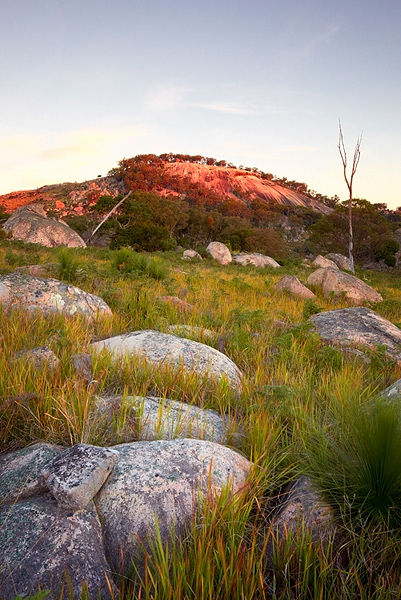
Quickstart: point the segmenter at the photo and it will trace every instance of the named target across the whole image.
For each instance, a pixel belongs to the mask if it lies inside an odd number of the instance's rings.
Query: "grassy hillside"
[[[10,272],[23,265],[54,263],[54,275],[104,298],[115,315],[88,323],[84,319],[56,316],[29,315],[19,310],[0,314],[0,451],[7,451],[41,440],[68,446],[78,442],[109,446],[125,438],[126,414],[117,415],[110,429],[96,415],[94,398],[101,392],[121,392],[127,395],[159,395],[230,413],[233,432],[245,432],[238,449],[256,465],[250,487],[239,497],[208,502],[203,519],[196,523],[186,539],[164,549],[156,540],[153,556],[149,558],[149,576],[136,591],[124,580],[121,584],[122,598],[188,599],[315,598],[401,598],[399,552],[401,522],[395,518],[391,525],[377,515],[363,520],[347,509],[348,489],[345,481],[337,481],[345,502],[337,504],[336,515],[342,534],[339,542],[313,543],[306,529],[293,541],[289,533],[284,543],[274,544],[275,533],[268,525],[281,488],[300,474],[316,475],[326,459],[334,460],[336,449],[346,456],[348,437],[360,444],[352,424],[368,415],[376,394],[401,377],[401,368],[380,348],[369,353],[369,361],[324,344],[310,328],[307,318],[316,312],[349,306],[344,300],[318,297],[314,302],[276,293],[274,286],[283,274],[292,274],[305,282],[311,270],[299,261],[285,264],[279,270],[234,266],[222,267],[209,259],[196,263],[181,260],[181,252],[152,253],[125,268],[120,255],[108,249],[63,250],[42,248],[6,240],[0,241],[0,274]],[[118,368],[102,357],[94,361],[92,382],[84,382],[73,367],[73,356],[88,351],[89,343],[109,336],[141,329],[167,330],[173,323],[204,327],[216,333],[211,344],[226,353],[245,374],[244,392],[238,398],[223,384],[204,383],[201,379],[170,368],[156,370],[138,360],[129,360]],[[401,274],[360,271],[356,274],[383,294],[384,302],[370,307],[397,325],[401,325]],[[36,370],[23,359],[13,359],[18,351],[48,345],[62,361],[55,372]],[[183,311],[159,298],[166,295],[184,297],[193,310]],[[396,429],[383,425],[400,442],[400,412],[392,416]],[[266,547],[274,543],[273,560],[266,559]],[[399,478],[401,467],[397,464],[392,477]],[[337,446],[323,443],[327,438],[338,442]]]

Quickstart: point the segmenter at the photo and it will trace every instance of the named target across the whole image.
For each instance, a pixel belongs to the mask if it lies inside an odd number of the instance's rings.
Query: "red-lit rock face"
[[[330,213],[331,209],[316,200],[277,183],[263,178],[258,174],[234,168],[212,166],[194,163],[183,163],[178,162],[165,164],[165,170],[171,175],[189,179],[194,183],[212,191],[226,198],[238,199],[234,191],[243,194],[251,199],[260,199],[268,202],[273,200],[280,204],[292,206],[306,206],[323,213]],[[172,193],[168,190],[162,191],[166,193]]]
[[[177,195],[184,193],[191,188],[203,188],[216,194],[215,203],[220,203],[222,198],[244,205],[246,201],[259,200],[262,204],[274,202],[289,206],[305,206],[322,213],[330,213],[331,209],[313,198],[266,178],[257,173],[241,169],[186,162],[166,162],[161,165],[172,184],[165,188],[158,187],[152,190],[163,196],[170,194]],[[126,191],[123,183],[110,175],[81,183],[68,183],[44,186],[35,190],[18,191],[0,196],[0,206],[6,212],[11,213],[22,206],[40,202],[46,210],[53,210],[61,217],[69,215],[81,215],[86,213],[90,207],[95,205],[100,197],[104,195],[116,196]]]

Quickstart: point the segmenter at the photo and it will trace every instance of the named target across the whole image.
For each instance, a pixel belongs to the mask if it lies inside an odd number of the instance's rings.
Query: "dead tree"
[[[87,241],[89,245],[91,240],[95,234],[99,229],[108,219],[121,205],[132,193],[132,189],[118,202],[106,216],[93,231],[89,237]]]
[[[355,273],[353,253],[353,229],[352,222],[353,184],[353,179],[359,163],[360,157],[360,149],[362,138],[362,134],[358,137],[355,148],[354,153],[350,177],[348,179],[347,170],[347,157],[341,123],[339,120],[339,140],[338,147],[343,166],[344,177],[349,193],[349,251],[350,269],[352,273]]]

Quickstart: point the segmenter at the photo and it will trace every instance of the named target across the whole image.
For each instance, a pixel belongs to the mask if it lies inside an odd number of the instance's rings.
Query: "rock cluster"
[[[238,494],[247,484],[252,463],[227,445],[239,443],[244,435],[226,415],[166,398],[115,395],[100,395],[95,400],[95,415],[106,428],[111,428],[115,416],[127,411],[126,428],[108,448],[80,444],[67,448],[42,443],[0,456],[0,598],[11,599],[49,588],[49,599],[79,597],[83,584],[90,599],[117,597],[118,576],[131,576],[132,564],[140,574],[144,570],[143,553],[159,535],[163,545],[173,536],[183,536],[200,509],[202,499],[219,493],[228,486],[230,494]],[[242,391],[243,376],[236,364],[217,349],[184,336],[216,341],[216,332],[187,325],[174,325],[168,334],[152,330],[136,331],[91,343],[91,354],[106,351],[116,361],[127,355],[143,357],[157,368],[167,365],[194,372],[202,377],[226,381],[235,394]],[[99,298],[60,281],[16,273],[0,277],[0,301],[6,310],[17,306],[29,311],[36,309],[51,313],[60,311],[68,315],[80,314],[90,317],[96,314],[111,314],[109,307]],[[401,330],[367,307],[353,307],[314,314],[309,320],[321,338],[347,351],[358,351],[385,346],[388,354],[401,364]],[[312,532],[312,540],[322,540],[336,531],[332,511],[322,501],[309,478],[299,478],[285,496],[269,525],[279,540],[306,527]],[[360,280],[326,263],[308,278],[308,285],[321,285],[325,294],[343,294],[352,302],[378,301],[381,296]],[[19,353],[13,360],[30,360],[36,368],[57,367],[57,358],[47,346]],[[286,291],[303,298],[314,299],[315,295],[295,277],[285,276],[275,285],[278,292]],[[92,381],[91,355],[74,356],[74,363],[79,377],[88,384]],[[390,400],[401,395],[401,383],[397,382],[382,393]],[[241,255],[248,257],[240,264],[250,264],[249,256],[257,257],[252,264],[263,266],[273,259],[260,255]],[[167,296],[158,298],[184,309],[182,298]],[[215,257],[224,265],[224,248],[217,247]]]
[[[207,441],[185,439],[166,441],[140,442],[107,448],[100,448],[81,444],[68,449],[41,444],[1,456],[0,463],[2,502],[0,506],[0,597],[10,600],[19,595],[26,596],[41,590],[50,589],[50,598],[78,598],[84,584],[90,599],[116,597],[115,574],[129,574],[133,560],[139,570],[143,569],[143,547],[159,532],[164,544],[172,534],[181,535],[195,516],[202,496],[218,494],[226,485],[234,495],[246,484],[251,465],[247,459],[229,448]]]

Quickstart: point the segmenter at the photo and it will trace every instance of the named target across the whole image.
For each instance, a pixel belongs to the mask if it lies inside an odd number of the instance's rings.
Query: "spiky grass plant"
[[[329,425],[312,432],[306,442],[306,453],[308,467],[327,501],[340,513],[343,520],[358,530],[370,525],[394,529],[401,528],[401,464],[399,458],[401,443],[401,415],[399,406],[381,397],[376,397],[363,404],[355,402],[343,406],[341,412],[331,418]]]
[[[152,257],[142,253],[133,252],[130,248],[122,248],[116,251],[115,250],[112,260],[112,265],[122,273],[126,274],[131,273],[146,275],[156,280],[161,280],[166,278],[168,274],[168,269],[164,260],[157,256]]]
[[[73,284],[83,280],[86,274],[86,271],[83,267],[83,263],[78,256],[74,249],[68,248],[63,248],[58,251],[57,258],[58,259],[56,277],[62,281],[68,282]]]

